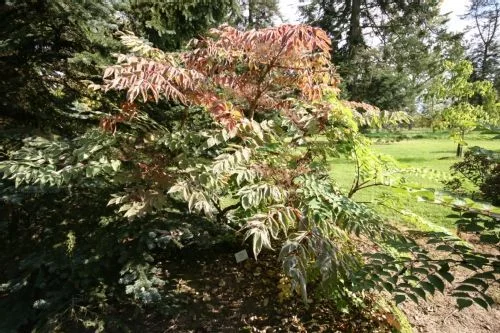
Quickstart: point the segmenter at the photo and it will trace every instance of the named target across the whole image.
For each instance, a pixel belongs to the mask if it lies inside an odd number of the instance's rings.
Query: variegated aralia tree
[[[379,157],[369,149],[368,141],[358,130],[359,124],[368,125],[379,122],[377,109],[365,104],[342,101],[337,97],[339,80],[330,61],[329,38],[323,30],[304,25],[284,25],[279,27],[243,32],[226,25],[212,31],[209,37],[191,42],[188,50],[178,53],[164,53],[130,34],[120,37],[133,54],[119,55],[117,64],[105,69],[105,85],[92,85],[95,89],[127,91],[127,102],[113,115],[84,109],[85,116],[100,118],[101,130],[88,132],[77,150],[71,148],[74,143],[54,144],[40,153],[27,146],[11,160],[0,165],[2,173],[20,183],[37,181],[51,185],[79,181],[83,172],[88,177],[101,177],[114,186],[122,186],[123,192],[114,194],[109,204],[119,206],[118,210],[131,219],[147,215],[160,216],[184,208],[251,240],[255,258],[265,248],[281,247],[279,257],[292,288],[306,300],[308,283],[317,282],[339,301],[356,299],[356,292],[366,289],[383,289],[396,293],[398,302],[408,297],[414,300],[436,290],[444,291],[444,281],[454,280],[449,271],[451,266],[464,264],[481,270],[483,280],[493,278],[488,260],[480,256],[470,256],[469,250],[449,236],[443,236],[436,241],[447,243],[445,249],[454,253],[445,259],[434,259],[369,207],[351,200],[352,195],[363,188],[376,185],[407,186],[404,176],[408,170],[400,170],[392,159]],[[355,158],[357,171],[350,192],[341,190],[330,177],[331,157]],[[469,284],[460,291],[460,298],[483,305],[492,302],[483,290]],[[147,111],[151,101],[159,101],[165,108],[163,119]]]
[[[165,54],[130,35],[123,35],[122,39],[137,55],[119,55],[117,65],[106,68],[104,90],[116,89],[127,91],[128,103],[134,103],[140,95],[143,102],[165,98],[186,108],[210,114],[213,121],[205,128],[197,128],[198,134],[187,133],[183,126],[167,134],[150,132],[147,139],[171,152],[175,150],[180,137],[190,140],[196,135],[198,144],[170,156],[160,150],[149,158],[149,163],[140,163],[141,173],[148,182],[147,188],[129,188],[126,193],[116,195],[109,203],[121,205],[120,209],[129,217],[153,210],[161,210],[168,202],[167,197],[187,202],[190,211],[205,215],[217,223],[223,223],[239,231],[245,231],[245,239],[251,239],[255,258],[263,248],[273,249],[274,239],[281,248],[279,257],[294,289],[306,299],[306,283],[319,279],[322,285],[344,299],[352,297],[352,291],[378,287],[397,293],[398,301],[444,290],[444,281],[453,281],[448,269],[461,261],[433,260],[413,242],[405,238],[374,211],[349,198],[357,191],[367,186],[404,184],[404,172],[392,160],[380,158],[370,151],[366,140],[358,131],[358,124],[372,124],[378,120],[377,109],[365,104],[342,101],[337,98],[339,80],[330,62],[330,41],[324,30],[304,25],[284,25],[279,27],[243,32],[228,26],[212,30],[209,38],[191,41],[189,50],[182,53]],[[350,191],[344,194],[329,177],[330,166],[328,158],[340,156],[354,157],[357,166],[355,180]],[[480,305],[491,303],[491,299],[480,290],[470,291]],[[401,249],[405,255],[395,257],[382,252],[392,246]],[[467,249],[450,247],[460,257]],[[470,304],[463,290],[461,305]],[[371,253],[366,253],[366,243],[370,244]],[[127,113],[128,120],[133,122],[134,115]],[[442,242],[454,243],[449,237]]]

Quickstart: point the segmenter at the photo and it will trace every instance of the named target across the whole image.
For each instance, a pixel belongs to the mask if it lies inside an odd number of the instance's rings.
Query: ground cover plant
[[[82,325],[102,330],[109,326],[89,304],[99,304],[98,309],[113,307],[106,300],[113,297],[124,304],[149,306],[173,295],[161,294],[169,276],[161,267],[172,245],[187,246],[193,242],[211,244],[215,241],[247,240],[256,260],[262,252],[274,250],[284,277],[279,281],[284,301],[296,297],[306,306],[316,300],[327,300],[344,312],[360,308],[374,300],[377,291],[385,290],[393,295],[398,303],[407,300],[417,301],[437,292],[444,292],[446,284],[454,280],[451,268],[459,266],[473,270],[472,276],[455,284],[452,291],[460,308],[476,304],[487,308],[495,302],[485,291],[497,280],[498,256],[473,251],[458,238],[445,233],[430,233],[430,243],[447,255],[435,258],[422,246],[407,236],[406,231],[371,206],[353,199],[364,190],[378,185],[390,188],[386,205],[395,208],[397,196],[402,193],[483,215],[496,214],[496,209],[471,201],[463,204],[451,195],[443,196],[414,182],[412,177],[439,178],[441,174],[413,167],[404,168],[395,159],[375,152],[359,127],[379,126],[384,120],[374,106],[339,99],[339,80],[330,61],[330,41],[323,30],[304,25],[284,25],[277,28],[243,31],[227,26],[212,30],[208,37],[192,41],[186,51],[165,53],[132,34],[124,33],[120,38],[130,52],[117,55],[117,64],[104,69],[104,83],[94,83],[88,87],[114,94],[118,91],[126,92],[125,101],[111,113],[81,107],[79,116],[99,119],[99,125],[72,139],[27,138],[22,147],[0,164],[6,183],[15,185],[17,189],[5,186],[3,201],[15,207],[17,196],[39,186],[52,189],[55,193],[43,192],[63,205],[91,210],[91,198],[97,198],[90,229],[85,220],[69,215],[58,228],[28,223],[41,251],[25,259],[20,267],[8,267],[8,282],[2,285],[2,296],[9,301],[23,295],[23,309],[31,315],[23,322],[13,322],[18,327],[59,327],[61,314],[68,310]],[[335,180],[335,158],[352,159],[355,167],[350,188],[343,189]],[[406,119],[396,114],[390,119],[394,124]],[[4,227],[14,234],[16,226],[12,223]],[[163,106],[162,112],[150,106],[156,102]]]

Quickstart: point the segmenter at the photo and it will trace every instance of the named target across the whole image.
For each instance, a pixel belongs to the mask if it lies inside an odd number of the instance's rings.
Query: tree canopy
[[[497,91],[499,90],[499,75],[500,71],[499,54],[500,46],[499,41],[500,31],[500,2],[496,0],[470,0],[465,18],[473,22],[472,23],[469,31],[472,33],[473,39],[471,42],[472,46],[469,52],[470,56],[475,68],[475,78],[478,80],[489,80],[495,84]]]
[[[304,19],[310,24],[321,27],[327,31],[332,39],[332,56],[344,81],[347,95],[352,100],[372,103],[383,109],[415,111],[416,100],[425,90],[430,79],[439,73],[443,59],[456,59],[461,56],[460,36],[449,33],[444,26],[447,19],[439,14],[440,1],[427,1],[423,2],[409,1],[390,2],[386,1],[312,1],[300,8]],[[406,29],[411,26],[411,30]]]

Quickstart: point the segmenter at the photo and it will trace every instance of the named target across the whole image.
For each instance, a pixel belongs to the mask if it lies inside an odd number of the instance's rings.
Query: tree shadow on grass
[[[428,160],[428,159],[420,157],[404,157],[402,158],[397,158],[398,161],[404,163],[420,163],[425,161]]]

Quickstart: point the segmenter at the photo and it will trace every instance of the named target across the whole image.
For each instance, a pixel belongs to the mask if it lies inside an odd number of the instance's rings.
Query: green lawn
[[[427,130],[418,129],[396,133],[389,133],[385,132],[369,134],[374,142],[374,149],[382,153],[390,155],[397,159],[403,166],[424,167],[444,172],[449,172],[450,166],[459,160],[455,155],[456,145],[449,137],[448,133],[443,131],[435,132]],[[454,219],[445,217],[451,213],[450,209],[433,204],[417,202],[413,197],[399,197],[403,207],[423,217],[431,223],[442,226],[454,231]],[[354,174],[354,166],[352,162],[344,159],[334,159],[331,163],[332,176],[342,188],[348,190],[351,186]],[[466,139],[470,146],[479,146],[489,149],[500,151],[500,138],[493,139],[496,135],[473,132]],[[355,194],[354,199],[358,201],[370,201],[382,195],[386,190],[382,187],[370,187]],[[417,178],[422,186],[436,188],[442,188],[442,184],[434,180]],[[404,138],[400,141],[387,143],[392,138]]]

